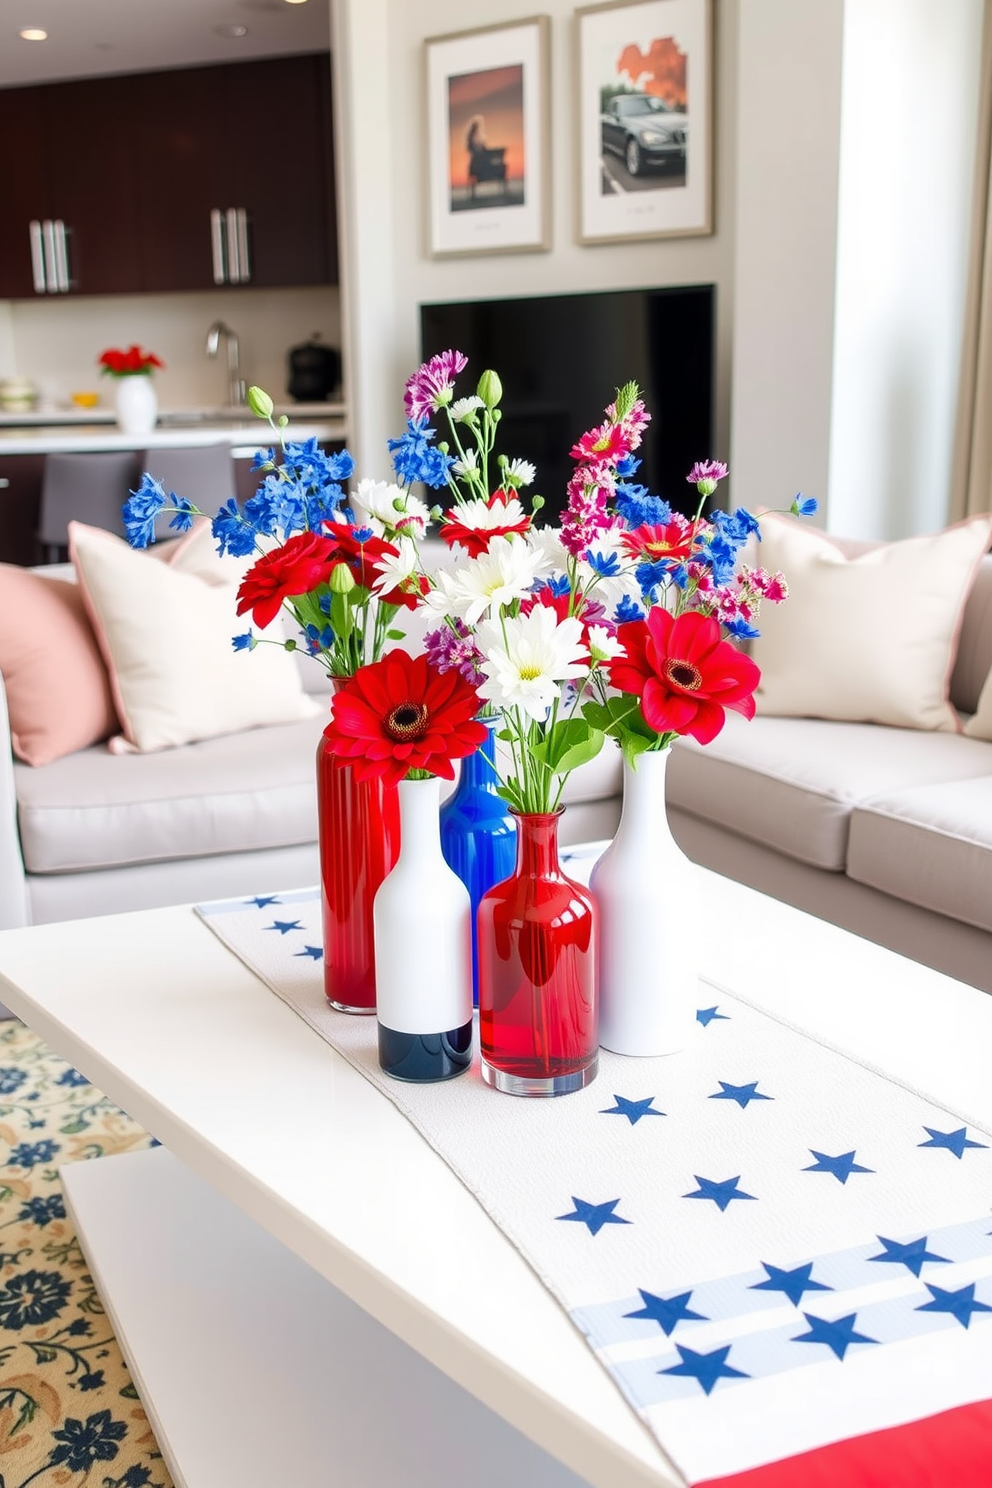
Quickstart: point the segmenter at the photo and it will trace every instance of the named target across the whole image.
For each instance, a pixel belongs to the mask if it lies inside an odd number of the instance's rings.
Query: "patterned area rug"
[[[19,1021],[0,1022],[0,1488],[56,1488],[86,1484],[93,1488],[173,1488],[165,1465],[66,1213],[57,1168],[67,1162],[144,1149],[155,1140],[49,1049]]]

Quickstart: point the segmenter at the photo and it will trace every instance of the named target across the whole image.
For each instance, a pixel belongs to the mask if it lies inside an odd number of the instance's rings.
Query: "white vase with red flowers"
[[[164,367],[162,361],[152,353],[144,352],[136,344],[125,350],[109,349],[102,353],[98,361],[102,375],[111,376],[116,382],[115,403],[118,426],[126,435],[144,435],[152,432],[157,422],[158,400],[152,377],[154,369]]]

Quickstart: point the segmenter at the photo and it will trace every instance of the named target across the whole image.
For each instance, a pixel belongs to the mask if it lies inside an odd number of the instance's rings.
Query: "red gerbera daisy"
[[[750,720],[755,714],[754,691],[761,677],[756,663],[722,638],[718,620],[690,610],[675,618],[659,605],[650,610],[647,619],[622,624],[616,632],[627,654],[609,663],[610,681],[618,690],[639,696],[644,720],[658,733],[691,734],[701,745],[711,742],[722,729],[728,707]]]
[[[356,780],[380,778],[393,785],[405,778],[411,770],[422,770],[447,779],[454,779],[453,761],[471,755],[486,737],[486,727],[474,720],[482,702],[476,689],[454,669],[441,674],[422,654],[412,659],[403,649],[392,649],[380,661],[364,666],[340,686],[333,699],[331,721],[323,733],[335,755],[351,761]]]
[[[374,564],[383,556],[397,556],[398,550],[394,545],[374,535],[367,529],[356,528],[346,523],[326,521],[322,524],[324,532],[331,541],[333,559],[347,563],[358,585],[369,590],[379,576]]]
[[[334,545],[330,540],[310,531],[291,536],[285,543],[262,556],[245,575],[238,590],[236,614],[241,615],[250,609],[255,623],[262,630],[273,621],[285,599],[307,593],[327,581],[336,561]]]
[[[624,534],[622,538],[622,545],[628,557],[654,562],[664,558],[677,562],[684,562],[691,553],[695,532],[694,526],[679,518],[673,518],[670,522],[658,525],[644,524]]]

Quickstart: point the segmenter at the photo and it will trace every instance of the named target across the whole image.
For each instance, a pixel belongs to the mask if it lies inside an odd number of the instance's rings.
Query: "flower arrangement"
[[[154,368],[164,369],[164,363],[153,353],[143,352],[139,346],[133,345],[126,350],[114,349],[105,350],[98,359],[101,374],[119,378],[137,375],[150,376]]]
[[[248,404],[280,436],[281,458],[270,447],[254,458],[262,484],[242,506],[230,499],[212,519],[219,551],[256,558],[238,590],[237,611],[263,632],[284,608],[296,622],[303,646],[340,680],[327,739],[359,776],[452,775],[451,761],[473,751],[482,738],[479,709],[500,715],[506,752],[500,792],[521,813],[556,812],[568,775],[614,736],[630,760],[686,734],[706,744],[721,730],[728,708],[751,718],[759,671],[739,645],[756,635],[760,604],[787,598],[785,577],[738,561],[749,538],[761,539],[759,519],[743,509],[702,514],[728,469],[716,460],[698,463],[686,478],[699,494],[696,514],[687,518],[636,482],[637,451],[650,418],[635,383],[619,389],[601,424],[582,435],[570,452],[576,463],[560,528],[534,525],[543,498],[522,495],[536,475],[530,464],[495,453],[502,389],[496,372],[484,371],[473,394],[455,399],[455,383],[468,361],[453,349],[430,359],[407,381],[407,432],[389,442],[396,482],[359,481],[348,497],[342,485],[355,471],[348,451],[326,456],[315,440],[292,442],[263,390],[249,389]],[[172,528],[186,530],[200,511],[146,475],[124,508],[128,537],[136,547],[149,543],[160,511],[173,511]],[[402,615],[420,609],[432,619],[422,658],[386,645],[405,638]],[[420,543],[433,520],[449,553],[430,573],[421,562]],[[450,506],[430,508],[412,489],[417,483],[448,494]],[[265,638],[250,629],[232,639],[236,650],[251,650]],[[789,509],[808,516],[817,504],[799,495]],[[430,423],[440,415],[447,425],[442,440]]]

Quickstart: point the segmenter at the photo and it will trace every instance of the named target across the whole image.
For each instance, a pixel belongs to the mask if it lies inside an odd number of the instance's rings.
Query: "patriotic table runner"
[[[483,1204],[568,1312],[620,1389],[689,1483],[758,1488],[987,1488],[992,1481],[992,1137],[973,1122],[714,986],[701,982],[695,1044],[677,1057],[640,1060],[602,1053],[599,1078],[583,1092],[546,1102],[501,1096],[484,1087],[478,1070],[440,1085],[413,1086],[386,1079],[377,1066],[375,1020],[334,1013],[323,999],[319,893],[313,890],[198,906],[197,913],[238,957],[402,1110]]]

